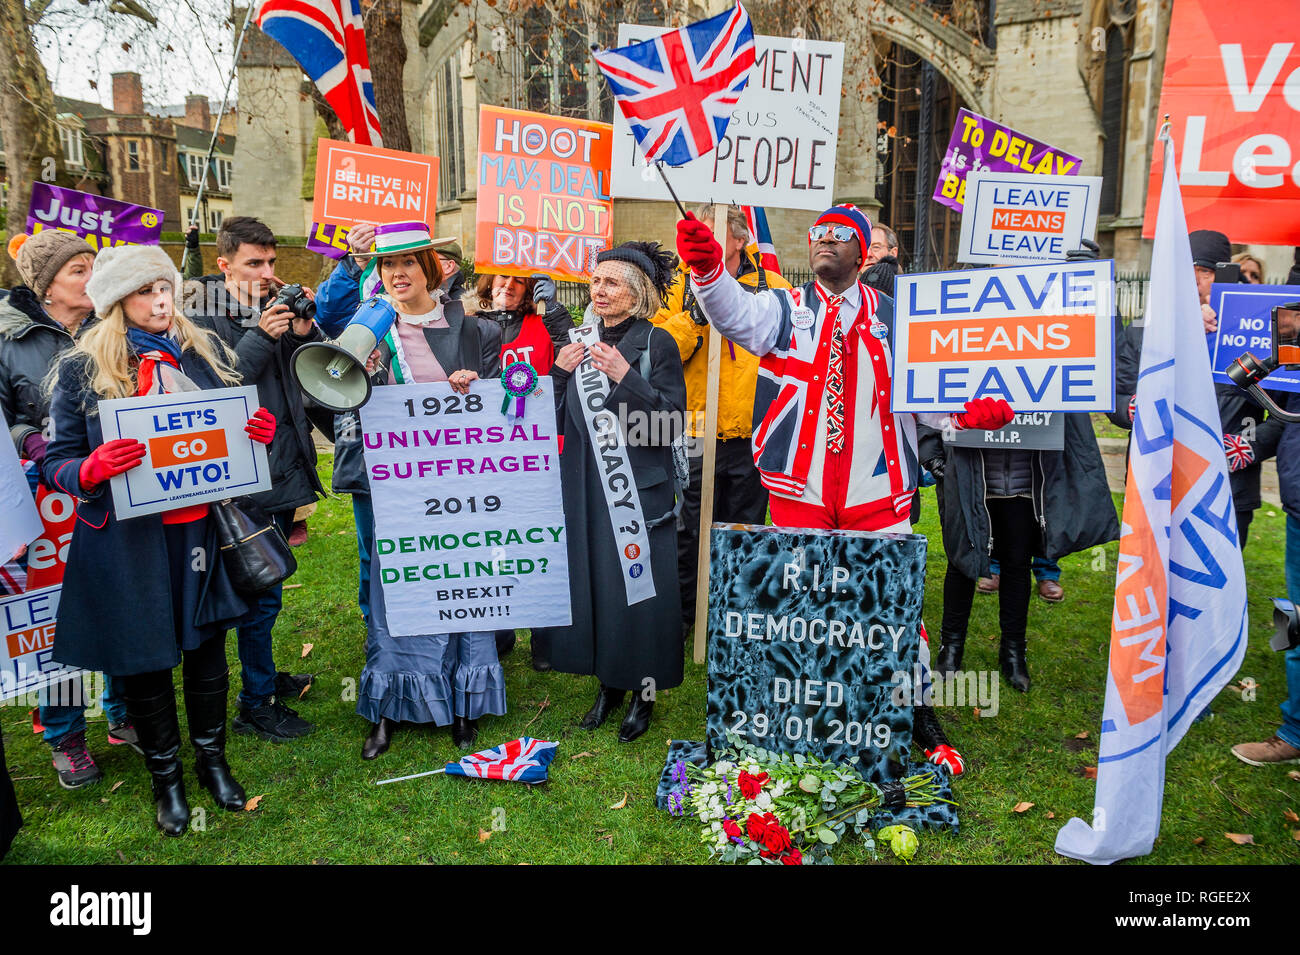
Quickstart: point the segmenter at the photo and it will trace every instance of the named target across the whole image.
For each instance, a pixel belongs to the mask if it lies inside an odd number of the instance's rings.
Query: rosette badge
[[[513,417],[522,418],[525,412],[525,398],[537,388],[539,377],[532,365],[524,361],[515,361],[502,370],[501,380],[505,393],[501,410],[503,414],[509,414],[508,410],[512,397],[516,403]]]

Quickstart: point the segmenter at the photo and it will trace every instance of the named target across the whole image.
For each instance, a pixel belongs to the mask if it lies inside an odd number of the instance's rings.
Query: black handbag
[[[236,592],[247,596],[260,594],[296,573],[297,563],[287,542],[278,527],[261,506],[247,498],[220,501],[211,507],[216,522],[218,542],[226,571]]]

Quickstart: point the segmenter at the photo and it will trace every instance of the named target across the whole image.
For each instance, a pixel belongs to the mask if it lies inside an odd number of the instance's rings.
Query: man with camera
[[[315,470],[316,453],[300,392],[290,370],[290,358],[300,345],[324,337],[315,324],[314,296],[310,289],[281,283],[275,276],[276,237],[260,219],[240,216],[226,219],[216,236],[218,274],[203,276],[187,284],[185,302],[187,316],[215,333],[234,351],[244,384],[257,386],[260,405],[271,411],[279,425],[267,453],[273,487],[253,497],[287,537],[295,509],[313,502],[323,491]],[[282,702],[300,696],[312,677],[276,671],[272,653],[272,630],[282,604],[282,590],[279,584],[258,596],[253,611],[237,631],[243,682],[234,729],[275,743],[307,735],[314,727]]]

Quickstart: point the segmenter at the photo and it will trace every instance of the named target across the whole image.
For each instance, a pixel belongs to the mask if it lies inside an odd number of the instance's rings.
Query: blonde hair
[[[73,348],[66,351],[54,365],[46,380],[47,391],[52,391],[63,362],[85,356],[85,376],[92,391],[102,399],[130,397],[135,394],[138,383],[130,361],[125,311],[120,301],[109,308],[106,314],[80,336]],[[172,328],[183,352],[192,351],[207,363],[225,385],[239,385],[243,379],[234,371],[236,356],[213,332],[199,327],[180,311],[173,311]]]
[[[1259,257],[1247,252],[1241,252],[1231,257],[1231,261],[1239,266],[1248,260],[1255,263],[1259,270],[1261,283],[1264,283],[1265,277],[1264,263]]]

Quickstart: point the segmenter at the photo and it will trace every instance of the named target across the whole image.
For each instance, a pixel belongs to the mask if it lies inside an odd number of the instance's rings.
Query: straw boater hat
[[[365,255],[375,257],[431,249],[437,250],[457,243],[456,237],[446,237],[432,238],[428,226],[422,222],[404,222],[380,225],[375,228],[374,249]]]

